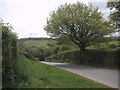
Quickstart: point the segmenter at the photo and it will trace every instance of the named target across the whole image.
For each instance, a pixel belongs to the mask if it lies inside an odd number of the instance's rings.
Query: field
[[[50,46],[47,44],[51,44],[55,45],[57,41],[55,40],[26,40],[22,43],[24,43],[24,45],[29,46],[44,47],[47,48]],[[111,47],[115,48],[120,47],[120,41],[109,41],[111,42],[101,43],[93,45],[87,47],[87,49],[99,49],[106,48],[106,49],[110,47]],[[71,46],[73,46],[72,44]],[[76,47],[76,46],[75,45],[75,47]]]
[[[48,48],[49,47],[48,44],[55,44],[57,42],[54,40],[26,40],[22,43],[24,43],[24,45],[29,46],[30,48],[30,46],[43,47]]]
[[[19,56],[19,59],[16,65],[17,66],[16,71],[17,69],[17,73],[19,77],[18,79],[19,83],[19,88],[108,88],[108,87],[93,81],[87,79],[83,77],[76,74],[74,74],[70,72],[57,68],[53,66],[45,65],[41,63],[38,61],[33,61],[28,59],[23,56]]]
[[[120,47],[120,41],[112,41],[104,43],[103,43],[92,45],[86,48],[91,49],[118,49],[116,48]]]

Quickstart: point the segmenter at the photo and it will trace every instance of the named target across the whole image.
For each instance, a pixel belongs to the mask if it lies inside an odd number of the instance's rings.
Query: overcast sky
[[[46,33],[43,28],[44,27],[46,23],[46,19],[49,15],[51,11],[56,10],[58,6],[67,2],[68,3],[74,3],[78,1],[85,2],[83,3],[88,3],[92,1],[92,3],[94,6],[98,6],[103,12],[105,14],[104,16],[106,19],[109,14],[109,10],[106,7],[106,0],[0,0],[0,18],[3,19],[4,22],[9,23],[13,26],[14,30],[14,32],[16,32],[19,38],[32,37],[47,37]]]

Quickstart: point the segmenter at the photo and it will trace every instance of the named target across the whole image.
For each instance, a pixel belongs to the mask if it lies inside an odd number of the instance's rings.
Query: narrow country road
[[[105,69],[88,66],[80,65],[73,64],[63,63],[59,63],[47,62],[41,61],[41,63],[51,65],[53,65],[62,69],[75,73],[90,79],[103,84],[113,88],[119,88],[118,85],[118,71],[117,70]]]

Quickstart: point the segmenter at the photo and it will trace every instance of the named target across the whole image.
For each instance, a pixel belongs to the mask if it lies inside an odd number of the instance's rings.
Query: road
[[[93,67],[89,66],[79,65],[73,64],[63,63],[59,63],[47,62],[41,61],[41,63],[42,63],[55,66],[68,71],[78,74],[87,78],[103,84],[108,86],[114,88],[120,88],[120,87],[118,87],[118,71],[116,70],[106,69]]]

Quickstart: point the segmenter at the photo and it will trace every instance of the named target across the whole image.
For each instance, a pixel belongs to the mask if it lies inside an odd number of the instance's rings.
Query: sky
[[[106,8],[106,0],[0,0],[0,19],[4,19],[2,20],[6,23],[10,23],[13,27],[13,32],[15,32],[18,36],[19,38],[36,37],[48,37],[48,36],[44,30],[44,26],[46,25],[46,20],[50,13],[55,10],[62,4],[66,3],[74,3],[78,1],[82,2],[87,4],[87,3],[91,2],[95,7],[99,7],[99,8],[103,13],[106,19],[109,14],[109,10],[110,9]]]

